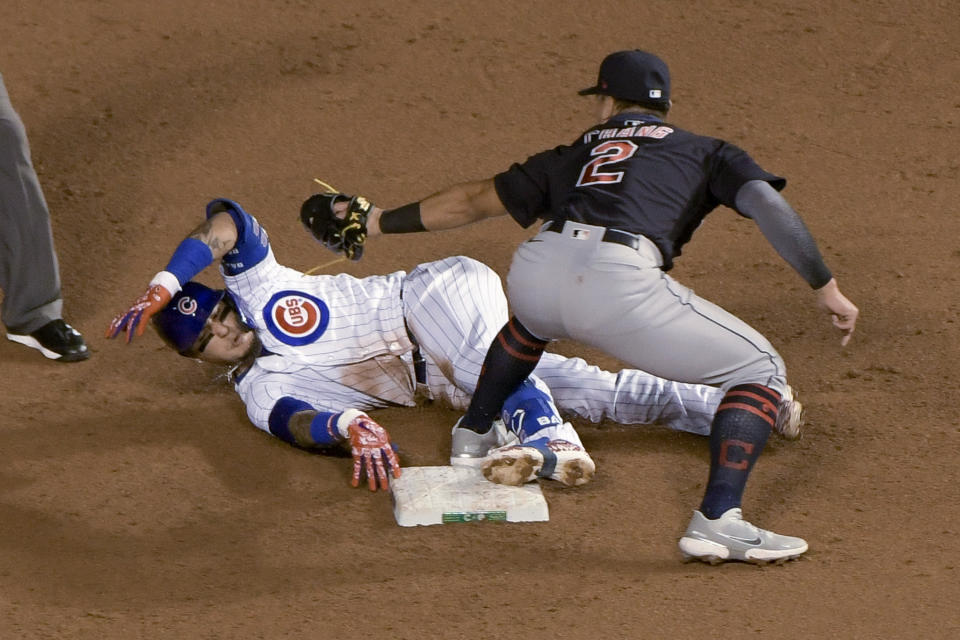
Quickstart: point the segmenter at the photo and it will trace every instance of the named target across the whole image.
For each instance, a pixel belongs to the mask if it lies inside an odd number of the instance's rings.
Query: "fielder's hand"
[[[831,315],[833,325],[842,331],[843,336],[841,340],[841,346],[847,346],[854,332],[859,312],[858,308],[840,292],[835,279],[831,279],[828,283],[816,291],[819,305]]]
[[[361,196],[352,196],[341,193],[326,183],[315,180],[325,188],[324,192],[312,195],[301,205],[300,220],[316,239],[335,252],[342,253],[351,260],[359,260],[362,256],[364,244],[367,236],[367,219],[374,207],[367,199]]]
[[[337,422],[337,429],[350,443],[354,463],[351,486],[358,487],[363,470],[365,470],[370,490],[376,492],[378,479],[381,490],[389,489],[387,467],[391,468],[394,478],[400,477],[401,471],[398,458],[392,447],[386,430],[375,422],[367,414],[355,409],[350,409],[343,412]]]
[[[142,335],[150,318],[161,310],[171,301],[172,293],[160,284],[153,284],[144,294],[139,297],[127,311],[116,316],[110,324],[104,336],[110,339],[114,338],[122,332],[127,332],[126,342],[130,343],[135,332],[138,337]]]

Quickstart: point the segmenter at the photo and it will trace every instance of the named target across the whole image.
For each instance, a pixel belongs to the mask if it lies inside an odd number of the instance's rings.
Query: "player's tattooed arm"
[[[219,260],[236,245],[238,234],[235,222],[228,212],[220,212],[206,220],[189,233],[188,237],[199,240],[208,246],[212,252],[214,261]]]
[[[340,414],[328,414],[320,411],[304,409],[296,412],[290,416],[287,427],[294,444],[301,447],[311,449],[326,449],[342,446],[345,442],[342,436],[337,431],[334,418]],[[321,416],[319,430],[314,423],[318,415]]]
[[[289,431],[295,442],[299,446],[309,448],[314,448],[320,445],[313,439],[310,433],[311,422],[319,412],[310,410],[304,410],[293,414],[288,423]]]

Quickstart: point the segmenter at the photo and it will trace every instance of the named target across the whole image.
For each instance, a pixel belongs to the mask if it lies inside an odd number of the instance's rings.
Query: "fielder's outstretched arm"
[[[398,208],[385,211],[376,207],[368,219],[368,237],[388,233],[402,233],[420,231],[434,231],[454,228],[470,224],[488,218],[508,214],[496,191],[493,179],[458,184],[421,200]]]
[[[788,262],[816,291],[818,304],[831,315],[833,323],[842,333],[841,345],[845,346],[853,335],[859,311],[857,307],[840,292],[838,285],[825,263],[814,239],[800,217],[778,191],[767,182],[760,180],[752,180],[744,184],[737,192],[735,202],[737,210],[742,214],[753,219],[769,242],[784,260]]]

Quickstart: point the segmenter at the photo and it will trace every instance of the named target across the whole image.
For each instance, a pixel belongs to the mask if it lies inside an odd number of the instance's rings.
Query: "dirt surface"
[[[404,0],[256,1],[4,0],[0,5],[0,69],[27,129],[52,216],[62,273],[67,319],[85,333],[94,355],[88,362],[62,366],[3,339],[0,345],[3,397],[0,434],[0,638],[333,638],[372,635],[387,638],[730,638],[960,638],[958,368],[960,217],[957,213],[960,21],[954,1],[659,2],[546,2]],[[772,442],[752,475],[745,514],[763,527],[808,538],[812,548],[802,560],[780,567],[683,565],[675,544],[699,500],[708,469],[706,441],[660,428],[578,425],[600,469],[593,483],[571,491],[545,483],[550,523],[399,528],[387,496],[348,487],[348,461],[298,451],[248,426],[240,401],[213,369],[173,356],[151,335],[127,347],[101,338],[109,319],[135,299],[214,196],[234,197],[265,224],[282,263],[306,270],[334,258],[301,232],[295,215],[315,176],[393,207],[461,180],[486,177],[536,151],[570,140],[590,123],[590,105],[574,91],[593,82],[598,61],[609,51],[633,46],[655,50],[670,63],[674,78],[673,123],[729,139],[790,180],[785,194],[804,217],[846,292],[863,310],[857,335],[845,350],[804,283],[776,256],[753,225],[723,208],[711,215],[674,270],[680,280],[754,324],[781,350],[809,411],[806,437],[797,443]],[[413,267],[419,261],[460,253],[482,259],[504,276],[514,247],[530,233],[504,218],[443,234],[375,239],[363,261],[332,266],[360,276]],[[379,412],[411,465],[444,464],[454,411],[439,407]],[[618,368],[609,357],[563,343],[558,350]]]

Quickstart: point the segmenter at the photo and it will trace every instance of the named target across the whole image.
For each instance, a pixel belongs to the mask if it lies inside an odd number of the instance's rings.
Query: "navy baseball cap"
[[[601,64],[596,85],[579,91],[580,95],[600,94],[660,110],[668,110],[670,105],[670,77],[668,68],[665,62],[655,55],[641,50],[627,50],[613,53],[604,58]]]
[[[203,329],[207,320],[214,309],[227,293],[224,289],[216,290],[194,281],[188,281],[162,310],[153,316],[152,321],[158,333],[163,340],[182,355],[189,355],[193,346]]]

